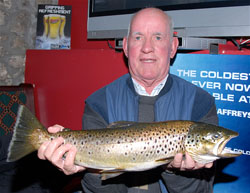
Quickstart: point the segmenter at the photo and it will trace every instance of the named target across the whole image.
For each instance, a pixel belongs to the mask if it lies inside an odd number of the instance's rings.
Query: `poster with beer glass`
[[[37,25],[36,42],[35,48],[38,49],[70,49],[71,45],[71,6],[57,5],[38,5]]]

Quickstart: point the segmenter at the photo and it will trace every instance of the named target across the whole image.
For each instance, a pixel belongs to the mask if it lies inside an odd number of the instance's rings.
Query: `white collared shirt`
[[[132,78],[132,79],[134,86],[135,90],[137,93],[137,94],[145,96],[154,96],[158,95],[164,86],[167,80],[168,76],[168,73],[167,76],[163,79],[161,83],[160,83],[152,90],[151,94],[149,94],[147,93],[145,88],[139,84],[136,80]]]

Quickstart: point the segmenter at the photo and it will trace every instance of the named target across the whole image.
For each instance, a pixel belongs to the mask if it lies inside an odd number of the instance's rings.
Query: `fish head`
[[[243,153],[233,151],[229,148],[226,148],[226,143],[233,138],[238,136],[239,134],[236,132],[222,127],[209,124],[201,123],[194,123],[191,127],[185,140],[185,146],[186,150],[189,154],[196,162],[204,164],[215,161],[216,160],[222,158],[227,158],[236,157],[242,154]]]

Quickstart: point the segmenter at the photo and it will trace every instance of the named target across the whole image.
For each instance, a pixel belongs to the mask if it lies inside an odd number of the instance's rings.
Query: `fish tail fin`
[[[37,150],[32,143],[31,137],[34,130],[37,129],[45,130],[44,126],[40,123],[36,117],[23,105],[20,105],[19,109],[18,110],[16,122],[14,128],[13,134],[8,150],[8,154],[7,161],[10,162],[16,161],[29,154]]]

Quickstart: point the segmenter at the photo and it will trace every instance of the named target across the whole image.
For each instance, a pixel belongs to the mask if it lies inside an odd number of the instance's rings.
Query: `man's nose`
[[[142,49],[142,52],[147,53],[153,52],[154,50],[154,48],[152,40],[150,38],[146,38],[143,43],[142,47],[141,51]]]

